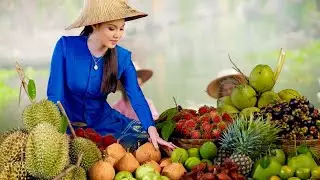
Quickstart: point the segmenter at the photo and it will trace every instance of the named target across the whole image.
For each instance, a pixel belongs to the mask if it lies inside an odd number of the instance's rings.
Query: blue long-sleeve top
[[[63,36],[58,41],[55,47],[52,58],[49,78],[47,92],[48,99],[54,102],[60,101],[64,107],[69,118],[73,122],[84,122],[89,127],[93,128],[101,134],[118,133],[124,129],[130,120],[112,108],[106,101],[108,94],[101,92],[101,85],[103,73],[103,68],[104,64],[103,59],[98,62],[99,70],[93,70],[94,62],[92,56],[88,48],[87,42],[88,36]],[[142,126],[145,130],[154,125],[150,109],[145,98],[143,93],[138,85],[136,71],[131,59],[131,52],[117,45],[116,49],[118,65],[118,80],[120,80],[130,100],[132,106],[141,122]]]

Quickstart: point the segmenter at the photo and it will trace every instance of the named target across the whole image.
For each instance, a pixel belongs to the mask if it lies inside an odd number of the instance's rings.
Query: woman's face
[[[233,83],[229,82],[225,83],[222,84],[221,92],[222,90],[222,94],[223,98],[225,96],[231,96],[232,91],[235,86]]]
[[[121,38],[124,32],[125,20],[123,19],[119,19],[121,20],[117,20],[106,22],[93,26],[94,30],[94,31],[99,37],[103,45],[107,47],[108,48],[114,48]]]

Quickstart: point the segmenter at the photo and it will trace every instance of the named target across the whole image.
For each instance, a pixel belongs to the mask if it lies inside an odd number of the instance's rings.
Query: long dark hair
[[[117,75],[118,69],[117,56],[115,48],[111,48],[113,49],[108,49],[106,53],[105,53],[103,57],[104,63],[103,77],[101,85],[101,91],[108,94],[111,92],[115,92],[117,88]],[[91,26],[85,26],[81,33],[80,32],[80,36],[90,36],[90,35],[93,31],[93,27]]]

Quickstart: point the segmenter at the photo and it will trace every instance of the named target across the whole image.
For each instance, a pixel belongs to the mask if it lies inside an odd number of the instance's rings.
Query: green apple
[[[147,171],[141,179],[142,180],[162,180],[161,175],[159,173],[155,172],[153,172],[149,171],[148,173]]]
[[[161,176],[161,180],[171,180],[169,178],[165,176]]]
[[[189,156],[187,150],[186,150],[182,148],[178,148],[174,149],[171,155],[171,161],[174,162],[179,162],[183,164],[184,164],[186,160],[187,160]]]
[[[281,180],[281,178],[277,176],[271,176],[269,180]]]
[[[307,168],[298,168],[296,171],[296,176],[303,180],[306,180],[310,178],[311,174],[311,170]]]
[[[199,158],[195,157],[189,157],[185,162],[185,164],[184,164],[187,169],[190,170],[195,166],[200,164],[201,162],[201,160]]]
[[[156,172],[154,168],[153,169],[152,165],[148,164],[144,164],[142,165],[136,169],[135,173],[135,177],[140,180],[141,179],[143,178],[146,173],[151,172]]]
[[[294,174],[295,170],[292,168],[286,165],[284,166],[282,166],[280,171],[279,176],[283,179],[287,179],[294,176]]]
[[[320,166],[318,166],[314,168],[311,170],[311,178],[318,179],[320,179]]]
[[[188,148],[188,153],[189,157],[196,157],[200,159],[200,155],[199,150],[198,148],[190,148],[189,150]]]
[[[208,166],[214,165],[213,164],[210,160],[206,159],[202,159],[201,162],[206,163],[207,163]]]
[[[296,177],[292,177],[288,179],[286,180],[302,180],[300,178]]]
[[[121,171],[117,173],[114,179],[115,180],[121,180],[126,179],[133,178],[133,176],[131,172],[127,171]]]
[[[275,149],[271,151],[272,154],[271,159],[275,159],[276,160],[282,165],[284,165],[286,160],[286,157],[284,151],[280,149]]]

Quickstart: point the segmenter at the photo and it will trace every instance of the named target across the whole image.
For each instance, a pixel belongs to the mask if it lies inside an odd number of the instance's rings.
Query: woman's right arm
[[[65,42],[63,38],[60,38],[56,44],[52,57],[51,62],[49,79],[48,81],[47,94],[48,100],[53,101],[51,102],[57,103],[59,100],[62,104],[64,101],[64,95],[65,75],[65,64],[66,66],[65,59],[65,48],[64,50],[65,45],[64,44]]]

